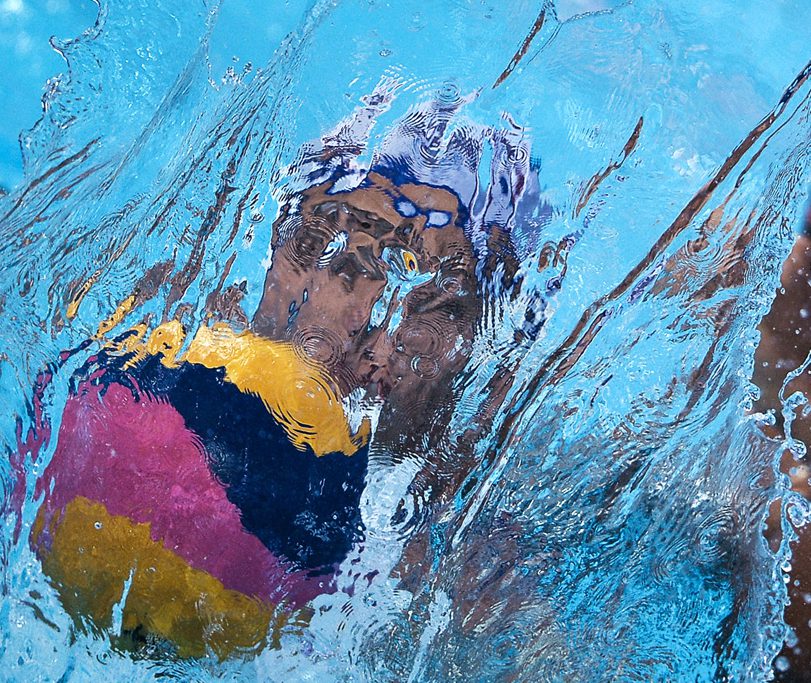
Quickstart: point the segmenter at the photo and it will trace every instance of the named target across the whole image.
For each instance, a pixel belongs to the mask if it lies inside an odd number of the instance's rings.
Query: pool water
[[[759,321],[769,306],[805,202],[811,147],[811,71],[804,30],[811,13],[805,2],[625,2],[618,0],[411,3],[364,0],[268,3],[107,0],[100,7],[5,0],[0,12],[17,100],[3,106],[0,287],[2,486],[0,669],[7,680],[566,681],[766,680],[786,633],[782,619],[793,529],[809,512],[777,467],[783,444],[765,438],[750,382]],[[56,30],[78,36],[58,44],[67,63],[54,68],[19,45]],[[43,72],[48,83],[41,119],[21,132],[19,161],[9,140],[33,120]],[[781,519],[783,535],[770,546],[762,533],[770,510]],[[787,412],[803,400],[785,396]]]

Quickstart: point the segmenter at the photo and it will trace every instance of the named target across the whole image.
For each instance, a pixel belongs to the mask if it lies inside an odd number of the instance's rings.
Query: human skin
[[[273,263],[266,276],[263,298],[251,325],[253,332],[268,339],[289,341],[325,367],[344,396],[357,390],[384,403],[374,442],[408,448],[420,442],[427,432],[441,430],[452,404],[452,383],[466,365],[481,310],[481,297],[475,275],[476,262],[471,243],[462,230],[457,196],[441,188],[407,183],[396,185],[384,175],[370,173],[366,182],[350,192],[328,194],[329,183],[305,191],[297,217],[283,213],[275,225]],[[346,235],[346,247],[326,264],[322,257],[326,246],[339,233]],[[387,262],[401,253],[415,273],[401,278],[391,276],[396,267]],[[291,234],[280,237],[287,224],[294,224]],[[429,225],[433,222],[448,221],[442,226]]]
[[[759,327],[761,338],[755,356],[753,382],[761,393],[754,406],[755,411],[774,414],[774,424],[763,426],[766,435],[778,441],[785,438],[781,396],[787,397],[796,392],[811,396],[811,371],[806,370],[783,386],[788,374],[800,368],[811,350],[811,238],[807,230],[797,238],[790,254],[783,265],[781,284],[769,313],[764,317]],[[811,667],[811,606],[804,597],[811,591],[811,534],[806,527],[798,531],[799,538],[793,545],[791,580],[789,584],[790,603],[785,612],[785,620],[798,637],[796,646],[785,645],[781,654],[791,664],[787,672],[776,671],[778,680],[799,680],[798,676]],[[807,498],[811,497],[807,459],[785,450],[781,462],[781,470],[790,477],[792,488]],[[801,407],[794,412],[790,435],[807,446],[811,446],[811,416]],[[774,513],[770,520],[768,535],[773,544],[779,540],[778,516]],[[811,227],[811,210],[806,225]]]

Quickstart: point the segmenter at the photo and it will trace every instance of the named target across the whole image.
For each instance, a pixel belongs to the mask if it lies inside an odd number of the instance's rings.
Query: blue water
[[[275,4],[112,0],[102,3],[97,23],[79,34],[87,14],[71,7],[60,20],[79,38],[62,43],[63,76],[52,82],[43,117],[22,135],[23,166],[16,166],[5,125],[0,181],[12,191],[0,200],[0,308],[3,492],[0,670],[6,680],[133,680],[492,681],[764,681],[782,641],[787,541],[773,553],[761,535],[770,502],[787,495],[788,480],[776,473],[777,450],[747,412],[757,323],[768,307],[802,209],[810,170],[811,102],[806,31],[811,13],[807,2],[632,2],[581,0],[540,3],[324,1]],[[310,171],[303,153],[353,117],[374,122],[350,161],[362,170],[408,143],[425,153],[415,173],[435,185],[476,186],[489,208],[470,202],[472,230],[496,223],[508,232],[520,264],[520,285],[493,284],[456,395],[447,436],[415,453],[373,448],[361,508],[366,538],[348,559],[352,575],[376,577],[317,598],[309,627],[283,633],[280,647],[240,659],[147,659],[110,647],[110,634],[76,629],[26,540],[38,506],[33,488],[55,446],[54,438],[36,455],[20,451],[17,434],[35,420],[31,386],[46,366],[55,372],[43,399],[55,435],[73,374],[96,346],[55,367],[59,354],[90,339],[152,265],[170,260],[174,273],[192,273],[179,298],[167,282],[123,318],[115,331],[180,315],[189,330],[203,324],[207,298],[229,262],[228,283],[247,282],[240,306],[251,319],[259,304],[270,254],[271,218]],[[488,391],[505,370],[512,378],[468,461],[448,446],[487,410]],[[22,15],[6,0],[0,18],[16,31],[54,32],[26,0]],[[403,580],[403,553],[422,553],[410,581]],[[19,113],[30,123],[35,92],[21,90]],[[13,78],[20,88],[39,88],[46,65],[36,75]],[[427,483],[418,476],[428,463],[430,471],[464,473]],[[518,168],[529,178],[520,197],[498,188],[516,188]],[[457,178],[460,149],[469,153],[466,180]],[[372,93],[392,99],[386,107],[368,106]],[[75,312],[70,306],[87,281],[92,283]],[[221,204],[214,200],[224,183],[231,190]],[[21,75],[29,63],[21,57],[11,65]],[[468,143],[451,145],[456,130]]]
[[[94,0],[10,0],[0,5],[0,58],[3,68],[0,79],[5,95],[0,103],[0,187],[10,189],[22,180],[22,165],[18,138],[21,131],[32,126],[42,114],[42,97],[49,89],[48,81],[66,72],[66,62],[50,44],[53,38],[57,47],[64,41],[78,37],[81,33],[92,28],[98,13],[98,6]],[[271,10],[258,9],[249,0],[234,0],[220,10],[208,55],[214,74],[222,75],[235,60],[250,61],[257,65],[266,64],[283,38],[296,24],[307,8],[307,2],[291,1],[276,3]]]
[[[8,190],[22,180],[22,169],[18,137],[21,130],[30,127],[42,114],[40,99],[48,79],[64,71],[66,62],[49,45],[50,36],[74,37],[94,23],[98,7],[89,0],[74,3],[52,0],[48,2],[4,2],[0,7],[0,60],[3,66],[1,79],[4,96],[0,105],[0,186]]]

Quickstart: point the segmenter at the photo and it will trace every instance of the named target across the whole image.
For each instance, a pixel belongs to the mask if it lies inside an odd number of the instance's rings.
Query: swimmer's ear
[[[332,180],[312,186],[307,189],[289,196],[285,202],[280,206],[278,216],[273,222],[271,234],[271,246],[274,250],[283,244],[297,232],[304,221],[304,216],[311,212],[313,206],[323,201],[324,196],[332,184]]]
[[[280,208],[279,214],[275,221],[273,222],[271,232],[271,246],[274,251],[283,241],[281,235],[284,231],[284,225],[287,220],[289,220],[289,206],[287,205]]]
[[[271,240],[271,247],[275,250],[289,239],[296,231],[300,226],[302,222],[301,216],[293,210],[289,203],[281,207],[277,218],[272,225]]]

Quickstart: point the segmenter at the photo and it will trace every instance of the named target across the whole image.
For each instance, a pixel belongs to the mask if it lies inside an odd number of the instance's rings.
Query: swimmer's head
[[[296,209],[283,212],[275,227],[273,264],[267,275],[264,296],[254,321],[254,331],[269,338],[287,340],[324,365],[345,394],[358,389],[387,400],[405,392],[412,400],[426,392],[424,384],[444,381],[458,373],[466,361],[481,305],[473,244],[464,230],[464,210],[457,196],[447,189],[409,182],[395,183],[392,178],[373,170],[355,189],[335,193],[330,182],[313,187],[299,195]]]
[[[291,169],[286,186],[279,197],[280,212],[274,224],[272,265],[266,276],[263,299],[253,321],[253,331],[268,338],[289,341],[306,354],[324,365],[344,396],[359,390],[366,397],[385,399],[386,406],[399,412],[397,422],[405,428],[423,429],[441,403],[449,404],[452,384],[469,360],[487,292],[494,279],[510,282],[518,260],[513,226],[522,221],[526,207],[538,207],[538,182],[523,132],[510,121],[505,129],[485,128],[468,123],[454,125],[456,114],[466,100],[427,103],[408,112],[381,143],[367,165],[359,161],[376,116],[386,109],[391,99],[379,94],[366,99],[367,105],[316,144],[304,149]]]

